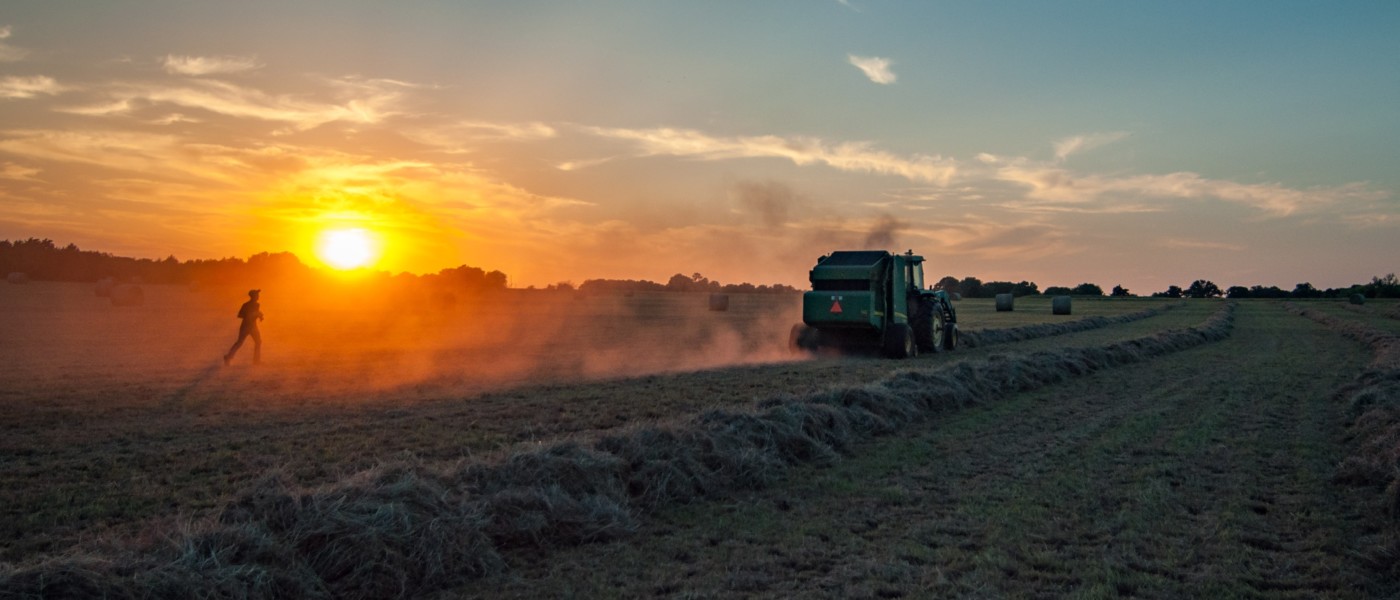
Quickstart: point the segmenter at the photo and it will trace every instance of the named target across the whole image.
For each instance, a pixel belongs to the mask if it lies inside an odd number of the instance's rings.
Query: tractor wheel
[[[934,353],[939,351],[943,343],[942,338],[942,314],[934,301],[925,299],[919,303],[919,309],[916,317],[910,321],[919,351],[926,353]]]
[[[889,358],[903,359],[917,356],[918,348],[914,338],[914,332],[908,324],[900,323],[892,325],[885,330],[882,342],[884,352]]]
[[[956,349],[958,342],[958,329],[956,323],[946,323],[943,327],[944,332],[943,339],[943,349],[951,351]]]

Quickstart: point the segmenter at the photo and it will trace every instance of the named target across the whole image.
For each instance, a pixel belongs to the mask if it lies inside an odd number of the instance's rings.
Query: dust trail
[[[238,334],[237,310],[247,290],[148,285],[143,306],[117,307],[94,295],[90,285],[37,283],[24,290],[27,296],[10,298],[0,361],[8,367],[0,373],[0,401],[78,410],[96,400],[107,406],[167,405],[251,408],[317,404],[399,403],[467,396],[526,383],[579,381],[798,359],[786,351],[788,328],[800,319],[800,299],[788,294],[731,294],[728,311],[709,311],[708,294],[667,292],[624,294],[513,290],[489,294],[439,292],[413,294],[371,283],[309,289],[273,282],[262,286],[263,364],[254,367],[248,347],[226,368],[218,361]]]

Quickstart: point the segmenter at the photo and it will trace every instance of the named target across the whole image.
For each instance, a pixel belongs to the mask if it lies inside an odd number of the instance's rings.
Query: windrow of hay
[[[1116,316],[1095,316],[1067,322],[1042,323],[1011,328],[982,330],[978,331],[963,331],[959,333],[959,343],[969,348],[988,345],[1021,341],[1038,338],[1080,332],[1118,324],[1123,324],[1155,316],[1178,305],[1171,304]]]
[[[1400,304],[1393,305],[1389,310],[1373,310],[1370,306],[1359,305],[1353,303],[1342,305],[1349,310],[1363,314],[1370,315],[1377,315],[1392,319],[1400,319]]]
[[[1358,377],[1337,392],[1337,398],[1345,402],[1352,420],[1349,433],[1349,454],[1338,466],[1334,477],[1336,481],[1354,485],[1371,486],[1383,491],[1384,510],[1397,519],[1400,528],[1400,409],[1400,336],[1356,322],[1292,304],[1285,304],[1286,308],[1298,315],[1311,319],[1360,342],[1373,353],[1372,361]],[[1392,573],[1400,574],[1400,541],[1386,560]]]
[[[639,517],[661,506],[689,502],[772,484],[795,465],[828,463],[849,452],[855,441],[896,432],[933,415],[1119,365],[1134,363],[1229,336],[1234,304],[1228,304],[1200,325],[1095,348],[1069,348],[1018,355],[1002,355],[924,370],[904,371],[876,383],[768,399],[746,411],[712,410],[683,421],[635,428],[627,433],[561,443],[492,460],[442,465],[411,461],[389,463],[323,487],[304,488],[273,472],[228,501],[222,513],[146,544],[97,557],[92,549],[21,566],[0,565],[0,590],[22,598],[405,598],[457,585],[506,569],[503,551],[546,552],[550,547],[614,539],[634,532]]]

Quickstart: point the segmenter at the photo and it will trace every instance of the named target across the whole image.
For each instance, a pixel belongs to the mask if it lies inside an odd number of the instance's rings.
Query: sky
[[[1218,284],[1341,287],[1400,269],[1400,2],[1215,2],[762,0],[754,1],[248,1],[244,2],[11,0],[0,8],[0,239],[47,238],[117,255],[188,260],[291,251],[314,265],[317,236],[339,228],[364,228],[378,244],[377,270],[426,273],[463,264],[506,272],[516,288],[599,278],[667,280],[675,272],[726,282],[781,283],[802,287],[817,257],[838,249],[912,250],[928,258],[928,275],[1036,282],[1042,287],[1094,283],[1144,294],[1206,278]]]

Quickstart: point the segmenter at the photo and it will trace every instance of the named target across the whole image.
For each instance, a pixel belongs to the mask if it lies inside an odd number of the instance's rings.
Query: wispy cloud
[[[168,104],[240,118],[286,123],[299,130],[306,130],[331,122],[376,123],[395,113],[394,106],[400,96],[394,89],[374,88],[361,96],[348,98],[339,103],[328,103],[287,95],[274,95],[252,88],[242,87],[223,81],[200,79],[173,86],[127,84],[110,91],[111,103],[69,111],[85,114],[101,113],[105,109],[110,112],[136,100]]]
[[[862,9],[856,6],[849,0],[836,0],[838,4],[839,4],[855,12],[863,12]]]
[[[53,78],[45,76],[8,76],[0,80],[0,98],[7,98],[16,99],[31,98],[41,95],[54,95],[62,92],[65,88],[57,83]]]
[[[849,54],[848,59],[849,63],[861,70],[872,82],[884,85],[894,84],[898,76],[889,69],[892,63],[890,59],[878,57],[865,57]]]
[[[127,99],[126,99],[77,106],[57,107],[53,109],[58,112],[88,116],[105,116],[128,113],[131,109],[132,102]]]
[[[12,163],[7,162],[0,165],[0,178],[21,181],[38,181],[35,176],[41,172],[40,169],[28,167]]]
[[[1090,150],[1122,140],[1130,136],[1129,132],[1117,131],[1073,136],[1061,140],[1054,143],[1054,147],[1056,159],[1063,160],[1073,154]]]
[[[223,56],[209,57],[167,55],[163,60],[163,67],[166,72],[171,74],[191,76],[201,76],[242,72],[261,68],[262,64],[254,57]]]
[[[430,127],[404,128],[400,130],[403,135],[418,142],[434,146],[445,152],[454,153],[467,153],[475,151],[478,144],[493,142],[527,142],[545,140],[557,137],[558,133],[555,127],[539,122],[516,123],[512,122],[459,121],[447,123],[434,124]]]
[[[1207,178],[1191,172],[1121,176],[1097,175],[1077,175],[1063,168],[1021,160],[1008,162],[997,169],[995,177],[1001,180],[1027,186],[1027,199],[1046,202],[1085,203],[1117,198],[1198,199],[1214,199],[1250,206],[1275,216],[1286,216],[1352,201],[1377,201],[1388,197],[1388,193],[1360,183],[1299,189],[1276,183],[1249,183]]]
[[[955,161],[938,156],[916,155],[912,157],[903,157],[875,149],[867,142],[830,143],[817,138],[805,137],[758,136],[716,137],[693,130],[664,128],[654,129],[630,129],[586,127],[585,131],[599,136],[633,142],[647,155],[689,156],[709,160],[770,157],[787,159],[798,165],[823,164],[844,171],[900,176],[913,181],[944,184],[957,172]]]
[[[15,62],[23,59],[28,55],[28,51],[24,49],[15,47],[10,45],[4,41],[0,41],[0,62]],[[12,35],[12,28],[7,25],[0,28],[0,40],[6,40]]]
[[[1237,252],[1247,249],[1242,245],[1216,241],[1178,238],[1166,238],[1158,241],[1157,245],[1165,248],[1181,250],[1195,250],[1228,251]]]

